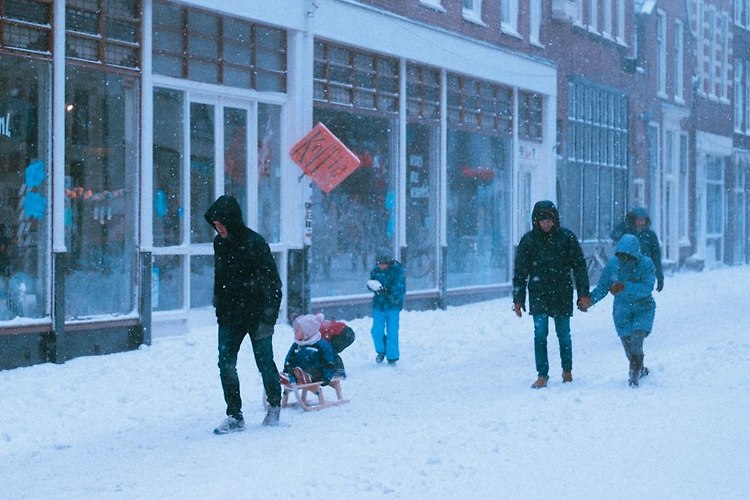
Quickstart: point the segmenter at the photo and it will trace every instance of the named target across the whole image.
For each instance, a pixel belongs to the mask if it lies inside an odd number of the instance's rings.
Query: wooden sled
[[[328,387],[335,391],[336,399],[332,401],[325,398],[323,389],[322,382],[313,382],[305,384],[298,384],[294,383],[282,386],[283,390],[283,395],[281,403],[281,407],[289,407],[299,405],[306,411],[320,410],[332,406],[340,405],[349,402],[343,396],[341,386],[342,377],[333,377]],[[307,398],[310,393],[317,395],[318,402],[308,402]],[[293,393],[297,401],[290,402],[289,397]]]

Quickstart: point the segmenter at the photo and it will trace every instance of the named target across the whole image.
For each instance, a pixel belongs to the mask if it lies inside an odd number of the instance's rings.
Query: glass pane
[[[212,243],[215,232],[207,223],[204,217],[205,212],[215,200],[215,143],[214,106],[206,104],[190,103],[190,178],[191,200],[191,243]]]
[[[163,89],[154,90],[153,162],[153,230],[154,246],[170,246],[182,244],[184,207],[182,166],[183,152],[183,92]]]
[[[404,263],[410,289],[425,289],[434,288],[437,284],[437,209],[436,205],[437,195],[437,183],[439,167],[438,158],[439,127],[410,124],[407,127],[407,144],[406,243],[407,251]]]
[[[224,108],[224,193],[231,195],[236,198],[242,209],[243,214],[247,213],[247,111],[243,109]]]
[[[158,255],[153,257],[152,280],[152,310],[157,311],[173,310],[183,308],[183,293],[184,289],[183,270],[183,261],[184,257],[179,255]]]
[[[190,258],[190,308],[210,306],[212,304],[213,294],[214,270],[214,259],[213,255],[197,255]],[[208,226],[204,221],[204,225]]]
[[[447,218],[448,246],[447,250],[448,266],[448,287],[455,287],[503,283],[509,281],[510,217],[510,191],[509,176],[511,153],[509,139],[453,130],[448,130],[448,195]]]
[[[350,149],[359,155],[362,165],[327,195],[313,184],[312,199],[311,295],[317,297],[367,293],[363,284],[374,264],[375,255],[378,249],[386,247],[395,254],[396,206],[395,177],[397,129],[395,122],[391,120],[328,110],[314,109],[314,122],[322,122]]]
[[[258,107],[258,190],[257,194],[258,204],[258,223],[259,232],[271,243],[280,242],[281,212],[281,153],[280,106],[260,103]]]
[[[48,228],[49,170],[47,144],[49,120],[45,96],[49,95],[48,65],[28,59],[5,56],[0,59],[0,75],[13,75],[13,78],[0,77],[0,139],[0,322],[17,318],[40,318],[49,315],[47,294],[49,274],[48,249]]]
[[[130,313],[134,309],[136,256],[135,233],[137,213],[137,102],[136,95],[137,81],[133,78],[70,66],[67,70],[66,98],[67,102],[66,124],[65,185],[67,196],[65,210],[65,241],[67,249],[66,302],[66,319],[79,319],[94,315]]]

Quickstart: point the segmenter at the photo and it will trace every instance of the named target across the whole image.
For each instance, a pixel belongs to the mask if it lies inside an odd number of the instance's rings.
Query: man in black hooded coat
[[[205,214],[205,219],[218,233],[213,242],[215,259],[214,304],[218,325],[218,352],[220,376],[227,408],[227,417],[214,432],[220,434],[242,430],[244,426],[239,380],[236,368],[238,351],[246,335],[250,336],[256,363],[262,378],[269,407],[263,425],[278,425],[281,394],[278,371],[273,358],[272,337],[282,297],[281,282],[276,265],[268,244],[262,236],[245,226],[239,204],[233,196],[223,195],[214,202]]]
[[[572,381],[572,342],[570,334],[570,318],[573,312],[573,277],[577,291],[579,308],[585,311],[591,304],[589,293],[589,283],[585,259],[577,238],[573,232],[560,226],[558,210],[552,201],[544,200],[536,203],[532,212],[532,229],[521,238],[516,253],[514,265],[513,290],[514,311],[519,318],[525,308],[527,284],[529,293],[529,312],[534,321],[534,335],[535,359],[538,378],[532,385],[532,389],[546,387],[549,376],[549,366],[547,350],[547,342],[549,318],[553,318],[559,342],[563,383]]]

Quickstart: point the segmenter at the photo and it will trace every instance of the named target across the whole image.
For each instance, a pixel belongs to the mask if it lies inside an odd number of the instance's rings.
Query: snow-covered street
[[[550,335],[551,386],[537,391],[528,387],[535,378],[531,318],[515,318],[509,298],[435,311],[401,313],[401,360],[396,367],[375,365],[367,318],[350,321],[358,340],[342,354],[349,376],[342,388],[350,403],[318,412],[284,409],[279,428],[262,427],[262,390],[248,341],[241,351],[239,364],[248,429],[235,435],[214,436],[211,429],[223,418],[224,407],[216,362],[216,327],[196,328],[180,338],[160,338],[136,352],[75,359],[61,365],[47,364],[0,372],[0,499],[131,499],[420,498],[453,499],[475,498],[572,499],[630,498],[717,499],[746,498],[750,487],[748,468],[750,397],[750,330],[747,315],[750,267],[734,267],[715,271],[667,276],[665,290],[657,295],[655,331],[645,342],[646,364],[652,371],[637,390],[627,387],[627,361],[611,324],[611,297],[572,319],[574,383],[561,385],[556,337]],[[278,325],[274,339],[278,366],[292,340],[292,327]]]

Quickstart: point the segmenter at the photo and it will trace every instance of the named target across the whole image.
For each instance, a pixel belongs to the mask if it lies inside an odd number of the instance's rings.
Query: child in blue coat
[[[655,314],[655,302],[652,296],[655,280],[655,266],[651,259],[641,253],[639,240],[633,234],[624,234],[617,243],[614,256],[609,259],[596,286],[591,293],[591,300],[594,305],[609,293],[614,296],[613,309],[613,318],[615,327],[629,361],[629,383],[631,387],[638,387],[640,378],[650,373],[644,365],[643,342],[651,331]]]
[[[325,385],[328,385],[335,372],[335,353],[330,343],[321,336],[320,329],[323,318],[322,314],[313,315],[308,314],[299,316],[293,321],[295,340],[289,350],[285,359],[284,368],[281,378],[282,383],[295,382],[299,384],[320,381]]]
[[[378,256],[376,266],[371,270],[368,288],[374,292],[372,303],[372,312],[373,322],[371,332],[376,353],[376,362],[381,363],[385,358],[392,366],[400,359],[399,342],[399,334],[400,312],[403,308],[406,286],[404,271],[401,263],[394,259],[389,250],[381,250]]]

